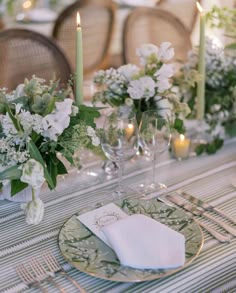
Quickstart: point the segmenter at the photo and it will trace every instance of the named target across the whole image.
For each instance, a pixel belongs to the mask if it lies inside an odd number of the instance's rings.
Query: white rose
[[[168,61],[174,57],[175,51],[174,53],[174,48],[170,47],[173,45],[169,42],[163,42],[160,46],[159,50],[158,54],[159,52],[159,58],[162,62],[163,60]]]
[[[155,92],[155,83],[151,77],[145,76],[137,80],[131,81],[127,91],[132,99],[138,99],[145,98],[148,100],[149,98],[154,96]]]
[[[44,170],[42,165],[37,161],[33,159],[29,159],[26,163],[23,164],[22,173],[22,175],[20,179],[21,181],[26,183],[33,187],[31,188],[37,189],[41,188],[45,180],[44,175]]]
[[[158,56],[158,51],[159,51],[158,47],[152,44],[143,44],[141,47],[136,49],[136,53],[137,55],[140,59],[140,64],[144,66],[147,64],[147,60],[151,55]]]
[[[122,75],[129,81],[139,72],[139,68],[135,65],[131,64],[129,64],[121,66],[118,70],[118,72]]]
[[[26,218],[26,223],[28,224],[35,225],[39,224],[42,220],[44,215],[44,205],[41,199],[37,198],[25,204],[22,204],[21,207],[24,211]]]

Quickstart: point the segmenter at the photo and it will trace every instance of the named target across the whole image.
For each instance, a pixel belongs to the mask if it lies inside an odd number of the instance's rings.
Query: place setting
[[[15,3],[10,0],[0,3],[0,59],[2,71],[0,80],[0,293],[33,292],[54,293],[144,292],[234,292],[236,285],[235,277],[236,199],[236,120],[235,116],[236,102],[235,5],[210,4],[205,1],[182,1],[176,6],[175,0],[148,1],[69,1],[26,0]],[[184,17],[180,8],[187,9]]]

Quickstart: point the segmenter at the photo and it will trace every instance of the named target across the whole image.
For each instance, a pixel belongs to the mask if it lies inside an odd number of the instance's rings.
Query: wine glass
[[[110,115],[106,117],[103,128],[101,132],[101,145],[103,150],[105,154],[108,159],[115,162],[118,166],[118,186],[114,193],[115,195],[120,196],[125,195],[126,193],[122,186],[122,180],[123,174],[124,162],[134,157],[138,149],[138,128],[135,115],[134,113],[126,113],[115,110]]]
[[[165,184],[158,182],[156,175],[156,170],[157,160],[160,154],[162,154],[168,147],[170,143],[171,137],[170,124],[168,119],[160,116],[157,111],[153,110],[148,110],[143,113],[142,118],[140,124],[140,138],[141,146],[146,154],[149,154],[152,158],[152,181],[150,185],[144,186],[144,193],[148,193],[160,190],[166,188]]]

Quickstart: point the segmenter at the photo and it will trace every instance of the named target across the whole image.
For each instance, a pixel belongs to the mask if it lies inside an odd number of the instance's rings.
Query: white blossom
[[[137,74],[138,74],[139,70],[139,69],[136,65],[132,64],[126,64],[128,65],[124,65],[120,67],[119,66],[118,72],[122,75],[128,80],[126,81],[131,81],[133,77]]]
[[[168,79],[169,78],[173,76],[174,75],[174,71],[173,64],[163,64],[161,68],[153,75],[156,76],[158,80]]]
[[[158,53],[158,47],[152,44],[143,44],[141,47],[136,49],[136,53],[137,55],[140,59],[140,64],[143,66],[145,66],[147,63],[149,57],[152,56],[156,57],[157,59]]]
[[[29,159],[26,163],[23,164],[22,173],[20,180],[32,186],[32,188],[37,189],[41,188],[41,187],[45,181],[44,174],[44,170],[42,165],[37,161],[33,159]]]
[[[42,119],[42,124],[43,130],[42,134],[43,136],[52,140],[57,141],[59,135],[61,135],[65,129],[69,126],[70,120],[70,115],[72,112],[72,102],[74,102],[70,99],[66,99],[62,102],[56,102],[56,108],[55,112],[47,115]]]
[[[139,99],[144,98],[147,100],[155,95],[155,84],[154,80],[150,77],[146,76],[142,77],[140,79],[131,81],[127,91],[132,99]]]
[[[2,126],[3,132],[6,136],[11,135],[16,135],[17,133],[17,131],[8,113],[5,114],[7,115],[3,115],[1,119]]]
[[[173,58],[175,53],[171,43],[169,42],[165,42],[161,43],[158,54],[159,56],[160,61],[168,61]]]
[[[92,144],[95,146],[98,146],[100,144],[100,140],[96,134],[95,130],[90,126],[87,127],[87,132],[88,136],[90,136],[92,140]]]
[[[162,93],[171,88],[171,84],[168,79],[164,79],[162,80],[158,80],[156,86],[157,84],[158,92],[161,93]]]

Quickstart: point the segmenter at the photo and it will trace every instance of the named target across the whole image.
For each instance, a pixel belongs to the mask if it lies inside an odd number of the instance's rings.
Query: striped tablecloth
[[[28,289],[20,280],[15,271],[15,266],[33,256],[38,256],[47,249],[51,250],[61,263],[65,263],[57,244],[57,238],[60,228],[67,219],[77,211],[101,202],[107,203],[113,201],[110,194],[117,182],[115,178],[107,179],[100,168],[96,169],[101,173],[96,177],[87,176],[83,174],[75,174],[61,181],[56,192],[43,191],[41,197],[44,201],[46,210],[44,220],[37,226],[26,225],[23,214],[18,203],[5,202],[0,204],[0,292],[38,292],[35,288]],[[111,293],[124,292],[189,292],[236,292],[236,241],[235,237],[229,244],[221,244],[204,231],[205,243],[199,256],[192,264],[174,275],[158,280],[140,283],[119,283],[102,280],[87,275],[72,268],[69,271],[70,276],[78,281],[87,292],[107,292]],[[230,182],[230,177],[236,173],[236,140],[230,140],[225,145],[216,155],[193,158],[180,162],[168,157],[160,163],[159,172],[162,181],[168,184],[170,192],[180,188],[219,207],[232,216],[236,217],[236,189]],[[150,175],[151,169],[150,163],[142,158],[127,165],[125,170],[124,183],[134,188]],[[67,292],[77,292],[74,286],[66,279],[56,275],[56,279]],[[52,286],[47,283],[48,292],[59,292]],[[204,222],[216,229],[216,226],[205,219]],[[221,228],[217,228],[221,232],[225,233]],[[131,197],[136,195],[130,193]]]

